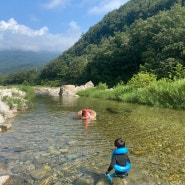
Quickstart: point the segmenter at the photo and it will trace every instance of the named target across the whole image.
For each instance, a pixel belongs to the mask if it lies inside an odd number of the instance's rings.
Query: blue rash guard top
[[[109,172],[113,169],[117,172],[125,173],[126,172],[131,169],[130,163],[131,163],[129,158],[127,154],[128,150],[128,148],[124,147],[120,147],[122,148],[118,148],[113,151],[111,158],[111,162],[109,167],[107,171]]]

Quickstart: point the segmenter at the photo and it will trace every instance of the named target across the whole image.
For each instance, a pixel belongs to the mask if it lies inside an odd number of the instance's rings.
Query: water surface
[[[185,113],[181,111],[121,103],[114,101],[86,98],[68,97],[50,97],[44,96],[35,98],[35,106],[30,110],[17,116],[13,122],[13,126],[11,130],[0,135],[0,168],[2,165],[4,170],[0,170],[0,175],[4,175],[5,171],[12,175],[17,179],[21,179],[19,184],[40,184],[45,178],[49,177],[54,173],[58,174],[53,180],[53,184],[59,183],[69,185],[77,184],[79,178],[82,178],[84,175],[96,184],[101,178],[103,173],[107,170],[110,160],[110,156],[113,149],[113,143],[116,138],[121,137],[126,141],[126,145],[129,149],[129,154],[132,164],[132,168],[129,174],[128,181],[130,185],[147,184],[158,184],[183,185],[185,181]],[[89,108],[97,111],[97,120],[93,122],[86,122],[76,119],[76,113],[83,108]]]

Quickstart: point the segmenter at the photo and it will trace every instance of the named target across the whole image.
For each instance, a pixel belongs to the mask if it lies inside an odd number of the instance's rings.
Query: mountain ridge
[[[168,13],[174,6],[182,4],[180,0],[130,0],[119,8],[105,15],[103,19],[93,26],[70,48],[63,53],[57,58],[46,66],[41,73],[40,78],[45,81],[50,81],[57,80],[61,83],[82,84],[91,79],[96,86],[100,82],[107,83],[110,87],[120,82],[126,83],[131,77],[139,71],[141,65],[145,64],[146,60],[148,61],[150,55],[148,48],[145,48],[140,41],[140,36],[144,27],[140,27],[140,32],[137,32],[137,27],[147,22],[147,27],[153,27],[148,20],[152,20],[156,16],[160,16],[160,12],[167,15],[160,17],[159,21],[162,19],[168,23],[167,27],[172,27],[173,21]],[[147,45],[147,28],[143,38]],[[155,35],[155,28],[151,28],[150,32]],[[155,51],[154,45],[150,45],[151,51]],[[177,22],[181,22],[177,16],[174,16]],[[183,10],[179,6],[178,12]],[[154,61],[152,57],[149,61]],[[166,75],[171,71],[166,71]],[[160,27],[161,31],[164,28]],[[166,19],[172,20],[170,22]],[[159,26],[165,26],[165,24]]]
[[[60,55],[60,53],[56,52],[41,51],[39,52],[28,51],[14,50],[1,50],[0,53],[0,74],[7,75],[14,72],[22,70],[27,69],[35,68],[40,69],[42,68],[53,59]]]

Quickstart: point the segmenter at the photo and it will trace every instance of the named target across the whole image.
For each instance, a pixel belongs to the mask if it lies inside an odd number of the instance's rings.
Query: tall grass
[[[141,84],[140,86],[136,86],[132,84],[129,83],[125,85],[123,84],[119,84],[113,88],[111,89],[105,88],[107,89],[101,89],[97,87],[85,90],[78,93],[80,96],[97,97],[95,98],[108,99],[117,100],[119,101],[131,103],[135,103],[147,105],[168,108],[181,109],[185,109],[185,79],[178,80],[174,81],[166,79],[162,79],[160,80],[152,80],[151,83],[144,84],[146,85]],[[136,80],[135,83],[137,83]]]
[[[25,100],[26,98],[26,104],[28,108],[32,107],[33,106],[33,102],[32,101],[35,96],[35,91],[33,87],[31,86],[21,85],[16,87],[18,88],[18,89],[26,93]]]
[[[22,91],[26,93],[26,97],[25,97],[28,101],[32,100],[35,95],[35,91],[33,87],[32,86],[20,85],[15,87]]]

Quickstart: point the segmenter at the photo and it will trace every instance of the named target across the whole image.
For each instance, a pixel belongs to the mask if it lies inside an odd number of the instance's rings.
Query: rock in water
[[[49,177],[42,182],[41,183],[40,185],[50,185],[53,179],[53,176],[51,176]]]

